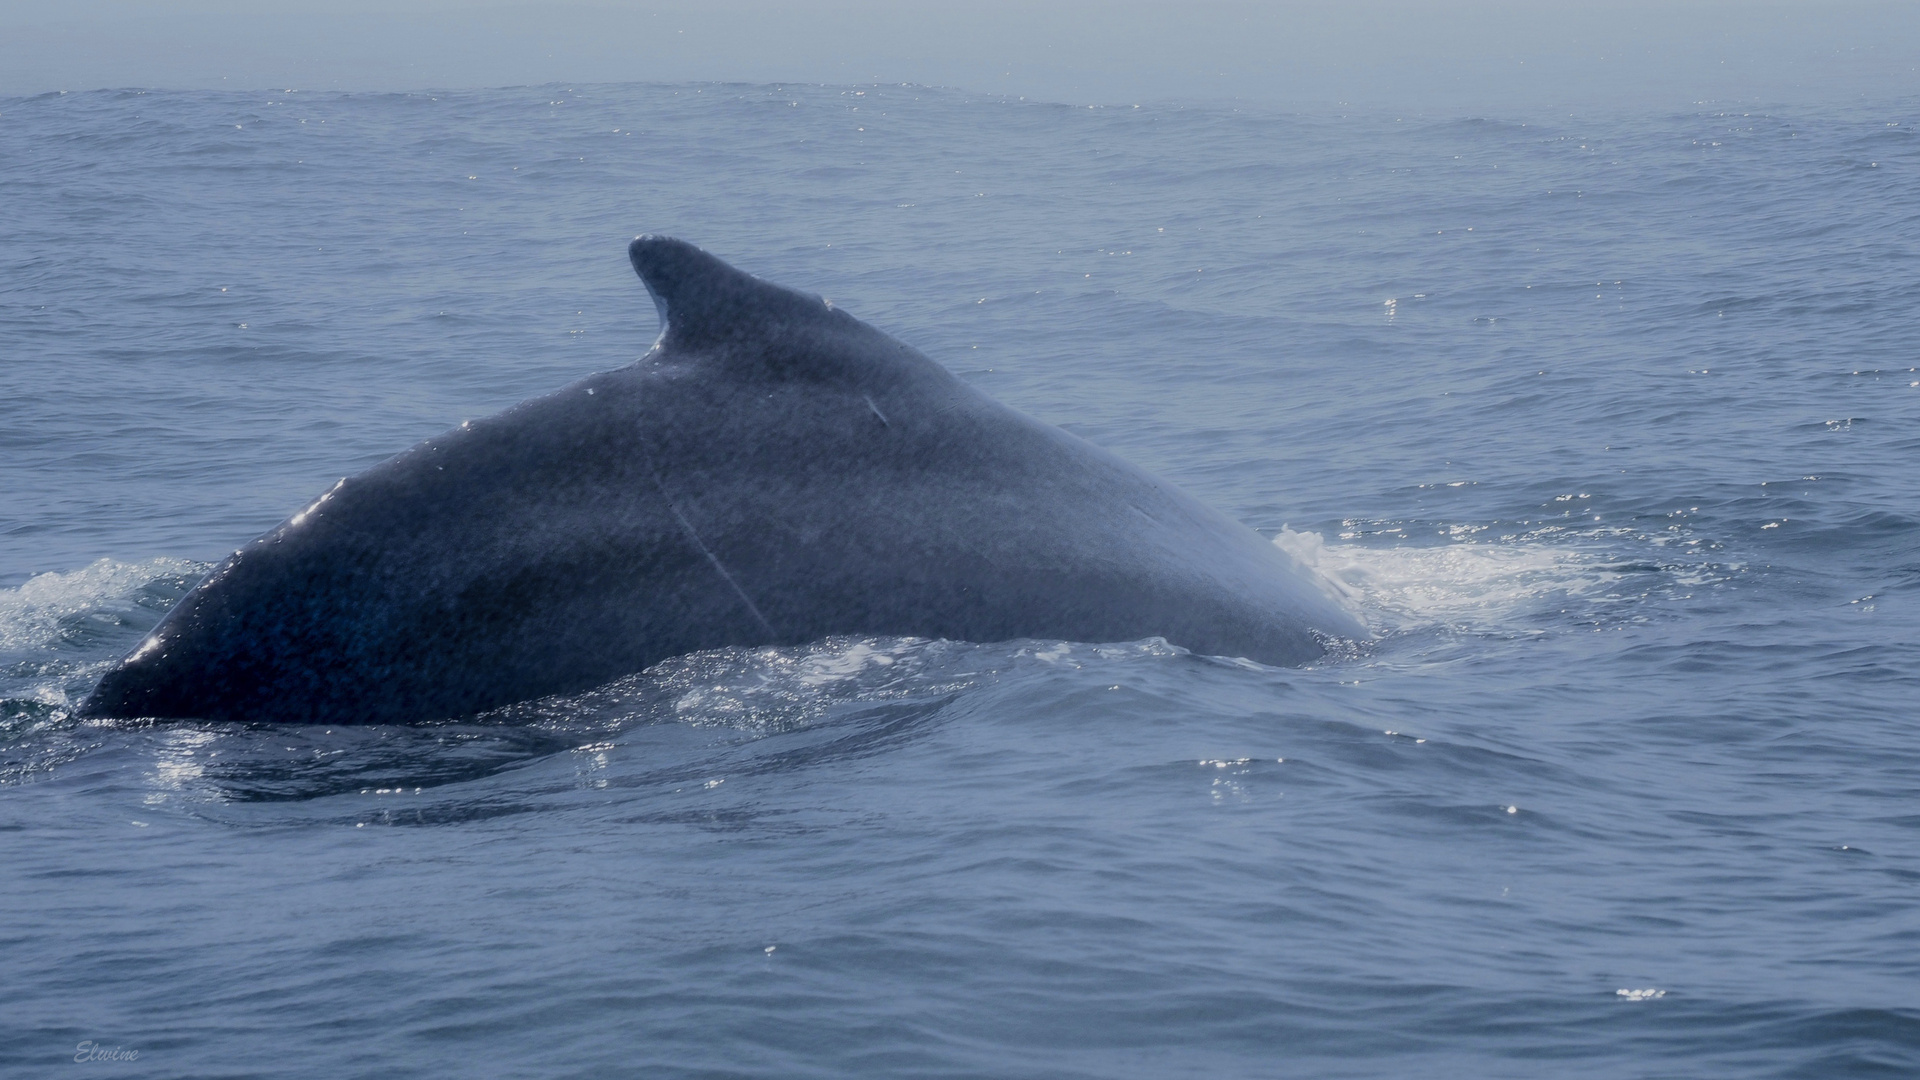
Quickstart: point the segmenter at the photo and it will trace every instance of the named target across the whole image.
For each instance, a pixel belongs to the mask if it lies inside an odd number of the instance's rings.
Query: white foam
[[[1349,604],[1360,609],[1373,624],[1396,630],[1435,625],[1507,626],[1551,600],[1603,594],[1624,575],[1614,568],[1619,559],[1545,540],[1485,541],[1460,540],[1428,546],[1401,544],[1389,547],[1328,543],[1318,533],[1283,530],[1272,542],[1309,568],[1318,572]]]
[[[723,649],[668,659],[641,675],[609,685],[665,693],[677,718],[687,722],[779,728],[808,724],[838,703],[885,701],[948,691],[972,681],[970,674],[943,671],[951,655],[968,651],[963,644],[914,638],[875,637],[871,638],[830,638],[804,646]]]
[[[901,642],[890,642],[887,651],[878,650],[872,641],[856,641],[840,651],[813,651],[801,658],[794,673],[798,685],[809,688],[832,687],[846,682],[872,669],[893,666],[898,655],[904,655],[906,645]]]
[[[101,559],[78,571],[40,573],[15,589],[0,590],[0,649],[11,652],[36,648],[52,643],[60,634],[62,621],[89,612],[123,605],[148,584],[165,577],[193,577],[205,572],[205,565],[183,559],[158,558],[134,562]]]

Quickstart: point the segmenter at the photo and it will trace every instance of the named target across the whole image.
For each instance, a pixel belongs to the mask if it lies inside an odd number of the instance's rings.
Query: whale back
[[[640,237],[629,254],[663,318],[662,336],[642,359],[433,438],[341,484],[291,519],[234,554],[176,607],[132,656],[108,674],[84,709],[95,715],[338,722],[428,720],[596,685],[678,654],[726,646],[802,643],[832,634],[904,635],[990,641],[1029,637],[1111,642],[1157,636],[1197,651],[1289,665],[1320,655],[1321,637],[1362,631],[1297,565],[1255,533],[1114,456],[993,401],[917,351],[816,298],[764,282],[676,239]]]

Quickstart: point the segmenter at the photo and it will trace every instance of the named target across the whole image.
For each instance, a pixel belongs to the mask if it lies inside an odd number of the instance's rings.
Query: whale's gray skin
[[[715,647],[802,643],[833,634],[906,635],[991,642],[1022,637],[1116,642],[1158,636],[1195,651],[1288,666],[1321,655],[1321,636],[1360,637],[1365,630],[1286,555],[1254,532],[1107,452],[987,398],[925,356],[821,300],[753,278],[683,241],[643,235],[629,254],[664,318],[662,337],[641,360],[442,434],[338,485],[306,509],[236,553],[191,591],[83,703],[83,715],[337,723],[427,721],[596,685],[676,655]]]

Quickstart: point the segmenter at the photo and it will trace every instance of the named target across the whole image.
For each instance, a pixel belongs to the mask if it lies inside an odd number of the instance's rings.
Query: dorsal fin
[[[759,338],[791,328],[795,323],[831,319],[834,313],[823,300],[777,286],[739,270],[688,242],[650,234],[637,237],[629,246],[630,260],[658,308],[663,326],[663,340],[675,344]]]

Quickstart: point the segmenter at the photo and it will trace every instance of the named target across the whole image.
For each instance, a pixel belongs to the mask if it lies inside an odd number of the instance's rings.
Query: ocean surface
[[[82,92],[0,100],[0,1073],[162,1077],[1873,1077],[1920,1075],[1920,330],[1920,98],[1485,114],[1161,104],[1094,108],[898,86],[559,85],[456,93]],[[683,236],[770,280],[823,294],[1007,403],[1116,451],[1268,534],[1338,583],[1373,635],[1299,670],[1193,655],[1166,644],[857,639],[689,655],[592,692],[442,725],[344,728],[78,722],[71,707],[214,562],[347,476],[447,428],[640,356],[658,328],[623,246],[642,230]]]

